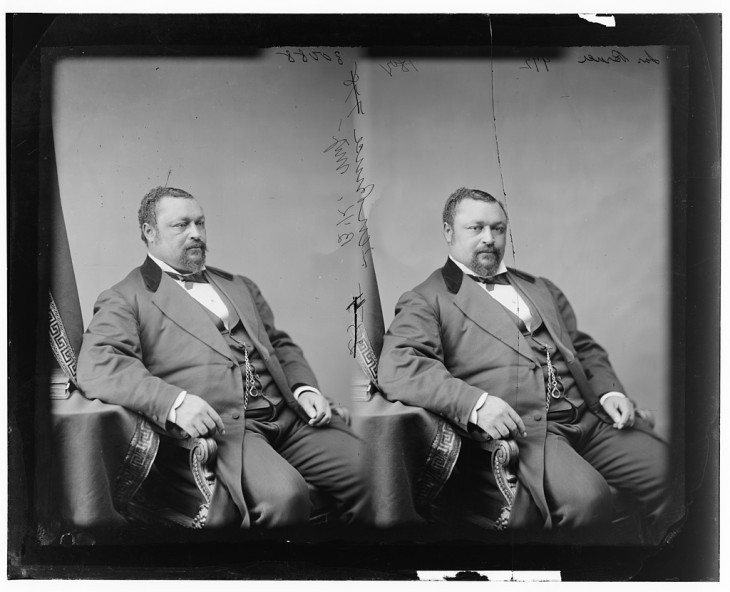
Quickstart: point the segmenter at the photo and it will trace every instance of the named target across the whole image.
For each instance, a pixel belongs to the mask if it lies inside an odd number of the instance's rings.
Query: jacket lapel
[[[253,300],[245,286],[234,284],[234,282],[217,274],[207,273],[209,280],[218,289],[223,292],[233,306],[254,346],[259,352],[263,358],[267,362],[270,355],[266,347],[261,343],[260,338],[261,327]]]
[[[529,282],[521,278],[514,273],[510,273],[510,279],[513,285],[520,293],[527,302],[529,306],[534,307],[541,318],[557,347],[567,362],[571,363],[575,357],[574,351],[567,344],[571,343],[569,336],[563,331],[562,323],[555,315],[556,306],[549,291],[545,288],[533,282]]]
[[[531,348],[504,307],[490,296],[475,282],[468,279],[462,280],[454,299],[454,303],[461,311],[466,316],[484,330],[527,359],[534,361],[534,355]],[[453,270],[449,270],[449,274],[454,274]],[[459,273],[463,273],[456,268]]]
[[[579,360],[576,355],[571,339],[561,319],[555,315],[556,306],[549,291],[546,287],[533,283],[524,280],[514,274],[510,274],[513,284],[529,302],[531,306],[536,307],[547,329],[565,360],[569,370],[574,378],[583,398],[592,410],[598,414],[604,421],[612,422],[602,409],[598,397],[591,386]]]
[[[190,296],[181,292],[183,289],[172,279],[162,274],[158,287],[152,298],[152,302],[158,307],[163,314],[195,338],[214,349],[222,355],[229,359],[233,359],[231,351],[217,328],[196,300]]]
[[[208,273],[209,279],[229,300],[234,307],[253,345],[257,349],[276,384],[280,392],[293,408],[305,421],[309,419],[293,397],[291,386],[276,355],[272,355],[270,351],[262,341],[262,332],[266,338],[266,342],[270,343],[264,327],[259,318],[253,297],[245,284],[234,283],[233,279],[217,274]]]

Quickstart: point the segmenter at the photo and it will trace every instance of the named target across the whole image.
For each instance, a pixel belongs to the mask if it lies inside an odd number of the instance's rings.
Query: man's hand
[[[627,397],[611,396],[605,399],[602,405],[604,409],[614,422],[613,427],[620,430],[626,427],[633,427],[635,419],[635,407],[633,402]]]
[[[485,402],[477,411],[477,425],[493,439],[499,439],[513,437],[520,435],[527,435],[523,421],[510,405],[500,398],[492,396],[488,396]]]
[[[332,412],[329,401],[316,392],[307,390],[301,393],[298,398],[299,403],[310,418],[309,425],[316,427],[321,427],[329,424],[331,420]]]
[[[192,438],[209,436],[215,434],[217,430],[220,430],[221,434],[225,433],[223,422],[219,415],[208,403],[198,396],[188,393],[180,406],[176,411],[176,419],[175,423],[188,434]]]

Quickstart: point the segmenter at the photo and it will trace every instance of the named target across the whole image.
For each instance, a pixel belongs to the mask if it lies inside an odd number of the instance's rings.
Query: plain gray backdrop
[[[444,263],[447,253],[441,230],[441,210],[448,195],[459,186],[478,187],[501,198],[504,184],[514,249],[508,245],[507,264],[550,279],[563,289],[578,315],[579,327],[605,346],[630,396],[656,413],[658,433],[671,436],[668,394],[670,317],[670,177],[668,53],[663,47],[621,49],[629,61],[620,63],[581,62],[584,55],[610,55],[608,48],[565,48],[547,62],[522,58],[369,57],[365,51],[343,48],[302,48],[326,52],[330,60],[292,53],[296,48],[269,48],[250,58],[65,58],[54,68],[53,119],[60,189],[85,324],[89,322],[95,297],[142,262],[146,251],[140,239],[136,216],[140,199],[151,187],[168,184],[192,192],[203,206],[208,222],[209,264],[252,277],[270,303],[278,322],[303,348],[327,394],[348,405],[351,377],[358,372],[348,348],[349,303],[361,278],[360,224],[347,244],[344,209],[357,202],[356,157],[360,160],[360,179],[372,188],[364,204],[386,328],[398,297]],[[349,170],[339,169],[331,143],[345,137]],[[637,63],[646,49],[659,63]],[[353,78],[361,102],[354,112]]]

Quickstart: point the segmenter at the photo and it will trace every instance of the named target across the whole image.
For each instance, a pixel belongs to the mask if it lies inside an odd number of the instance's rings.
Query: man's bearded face
[[[453,225],[444,224],[444,232],[451,257],[473,270],[476,274],[484,277],[494,275],[497,271],[505,253],[507,221],[501,206],[495,202],[488,202],[467,198],[460,201],[456,208]]]
[[[195,272],[204,268],[207,248],[206,240],[205,219],[203,211],[195,199],[166,196],[160,199],[157,205],[157,224],[153,227],[145,225],[144,231],[148,241],[148,246],[150,253],[182,273]]]

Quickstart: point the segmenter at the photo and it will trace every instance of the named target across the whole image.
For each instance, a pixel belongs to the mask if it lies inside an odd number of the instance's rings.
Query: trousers
[[[247,416],[243,447],[242,487],[253,527],[275,528],[307,523],[312,510],[308,483],[330,496],[337,508],[340,522],[351,524],[366,524],[371,516],[370,489],[365,482],[360,465],[362,457],[361,442],[347,427],[342,418],[334,414],[328,427],[311,427],[288,407],[284,405],[274,418],[257,419]]]

